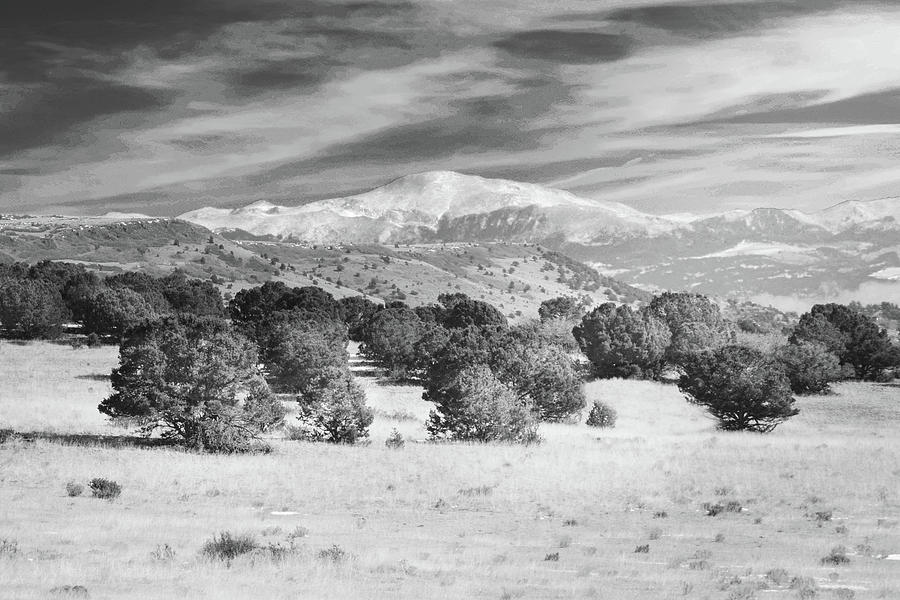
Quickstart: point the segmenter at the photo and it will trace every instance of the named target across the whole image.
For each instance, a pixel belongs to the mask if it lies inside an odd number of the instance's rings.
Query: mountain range
[[[614,202],[579,197],[568,192],[530,184],[443,171],[409,175],[363,194],[288,207],[260,201],[238,209],[202,208],[179,217],[218,232],[299,240],[314,244],[335,242],[396,244],[438,242],[532,242],[560,250],[626,282],[652,289],[686,289],[719,295],[760,298],[799,297],[839,297],[872,291],[885,300],[900,300],[900,198],[844,202],[815,213],[768,208],[699,215],[651,215]]]

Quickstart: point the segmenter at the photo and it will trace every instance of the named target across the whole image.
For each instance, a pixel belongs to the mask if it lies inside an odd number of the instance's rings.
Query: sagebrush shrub
[[[164,562],[168,562],[174,560],[176,554],[169,544],[163,544],[161,545],[157,545],[156,549],[151,554],[151,558],[157,561]]]
[[[117,497],[121,494],[121,486],[115,481],[102,478],[95,478],[90,481],[89,486],[91,488],[93,497],[101,499],[107,499],[111,500]]]
[[[347,553],[339,546],[335,544],[328,548],[322,550],[317,554],[320,559],[337,563],[342,561],[347,558]]]
[[[257,434],[258,430],[241,419],[224,415],[219,418],[202,421],[197,427],[193,437],[187,443],[192,447],[202,451],[228,454],[258,452],[266,453],[272,449],[261,440]]]
[[[18,545],[17,541],[13,540],[5,539],[0,539],[0,558],[11,558],[15,556],[18,552]]]
[[[53,595],[71,598],[89,598],[90,596],[86,587],[79,585],[65,585],[52,588],[50,591]]]
[[[848,564],[851,560],[847,555],[847,549],[843,546],[836,546],[830,550],[829,554],[824,557],[820,560],[821,564],[826,565],[831,565],[836,566]]]
[[[66,485],[66,492],[69,497],[75,497],[79,496],[83,493],[84,489],[83,485],[79,483],[70,481]]]
[[[206,542],[201,549],[201,554],[208,559],[219,560],[229,563],[235,558],[241,555],[251,552],[259,547],[254,538],[248,534],[242,534],[236,535],[229,532],[222,532]]]
[[[610,428],[614,427],[617,419],[617,413],[614,409],[598,400],[595,400],[588,415],[586,423],[588,426],[600,428]]]

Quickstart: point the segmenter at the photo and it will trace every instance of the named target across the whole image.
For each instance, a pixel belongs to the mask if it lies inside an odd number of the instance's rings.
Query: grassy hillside
[[[894,427],[900,414],[894,386],[841,383],[833,396],[800,399],[801,414],[769,435],[720,433],[702,411],[685,403],[674,387],[645,382],[607,381],[588,384],[588,397],[610,403],[620,414],[614,430],[592,430],[583,425],[542,425],[543,445],[527,447],[407,443],[401,450],[388,450],[382,442],[394,426],[411,439],[424,439],[423,421],[429,409],[416,386],[389,386],[368,377],[359,378],[376,413],[370,446],[340,447],[274,440],[274,455],[211,456],[160,448],[117,446],[79,434],[122,434],[105,424],[95,406],[110,390],[104,376],[116,363],[115,348],[74,350],[64,345],[0,343],[0,413],[4,426],[30,434],[0,443],[0,597],[43,598],[56,586],[84,585],[93,598],[426,598],[704,598],[717,599],[784,598],[871,599],[900,597],[900,563],[882,557],[900,553],[900,444]],[[203,542],[223,531],[253,534],[259,542],[295,547],[283,560],[239,558],[229,567],[200,559]],[[122,484],[123,495],[113,502],[65,495],[67,481],[85,482],[93,477],[108,477]],[[837,545],[846,547],[848,564],[821,563]],[[704,506],[731,507],[712,517]]]
[[[630,302],[648,297],[645,292],[600,275],[588,266],[530,244],[426,244],[396,246],[362,245],[315,246],[288,241],[224,238],[201,227],[174,219],[36,218],[0,219],[0,260],[34,262],[45,259],[80,262],[105,273],[136,269],[160,276],[180,267],[191,276],[219,281],[224,294],[275,279],[293,286],[318,285],[338,297],[360,294],[387,300],[401,299],[412,305],[434,303],[440,293],[460,291],[473,297],[489,301],[510,317],[535,316],[541,300],[561,295],[586,294],[595,302],[614,300]]]

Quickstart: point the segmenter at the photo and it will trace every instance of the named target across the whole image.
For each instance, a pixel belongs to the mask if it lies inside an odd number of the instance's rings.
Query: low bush
[[[614,409],[598,400],[595,400],[589,412],[586,424],[589,426],[599,428],[614,428],[617,418],[617,413]]]
[[[61,596],[69,598],[89,598],[90,596],[86,587],[79,585],[64,585],[51,588],[50,593],[56,596]]]
[[[822,565],[831,565],[836,566],[848,564],[850,563],[850,559],[847,555],[847,549],[843,546],[836,546],[830,550],[829,554],[819,560]]]
[[[237,557],[251,552],[255,550],[259,547],[254,538],[248,534],[235,535],[229,532],[223,532],[204,543],[201,549],[201,555],[208,559],[224,561],[229,564]]]
[[[151,558],[157,561],[164,562],[169,562],[174,560],[176,554],[169,544],[163,544],[161,545],[157,545],[156,549],[151,554]]]
[[[347,558],[347,552],[339,546],[335,544],[328,548],[321,550],[318,554],[319,559],[336,563],[341,562]]]
[[[121,493],[121,486],[115,481],[102,478],[95,478],[90,481],[89,486],[91,488],[93,497],[101,499],[106,499],[111,500],[118,497]]]
[[[202,421],[197,427],[193,438],[188,440],[190,447],[207,452],[229,454],[258,452],[267,453],[271,451],[271,447],[262,441],[257,434],[257,430],[240,419],[229,418],[224,416],[220,418]]]
[[[388,437],[385,442],[386,447],[393,449],[400,449],[405,445],[405,441],[403,437],[395,427],[391,433]]]
[[[66,490],[67,496],[71,497],[75,497],[79,496],[83,493],[84,489],[84,485],[74,482],[69,481],[66,485]]]
[[[12,558],[17,555],[18,551],[18,545],[17,541],[8,539],[0,539],[0,558]]]

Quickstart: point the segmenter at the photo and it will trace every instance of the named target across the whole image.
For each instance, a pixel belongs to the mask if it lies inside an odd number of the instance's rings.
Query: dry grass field
[[[93,599],[382,598],[586,598],[629,599],[900,598],[900,561],[885,557],[900,553],[900,388],[873,384],[842,384],[832,396],[799,399],[800,415],[768,436],[717,432],[701,410],[686,404],[672,385],[616,381],[590,383],[587,394],[611,404],[620,414],[615,430],[594,430],[582,425],[544,425],[542,446],[407,444],[395,450],[384,447],[385,438],[395,426],[408,440],[424,440],[423,421],[428,411],[418,388],[385,385],[362,377],[376,416],[369,446],[343,447],[273,440],[273,454],[252,456],[208,456],[166,448],[139,447],[110,437],[124,433],[107,425],[95,407],[110,388],[105,376],[116,363],[115,348],[76,350],[62,345],[0,343],[0,427],[20,432],[0,445],[0,599],[55,598],[52,588],[83,585]],[[288,550],[273,560],[271,551],[245,555],[228,564],[204,559],[200,551],[205,541],[221,531],[252,534],[260,544]],[[123,494],[113,501],[67,496],[66,482],[86,483],[96,476],[119,481]],[[830,563],[821,561],[836,547],[846,548]]]

